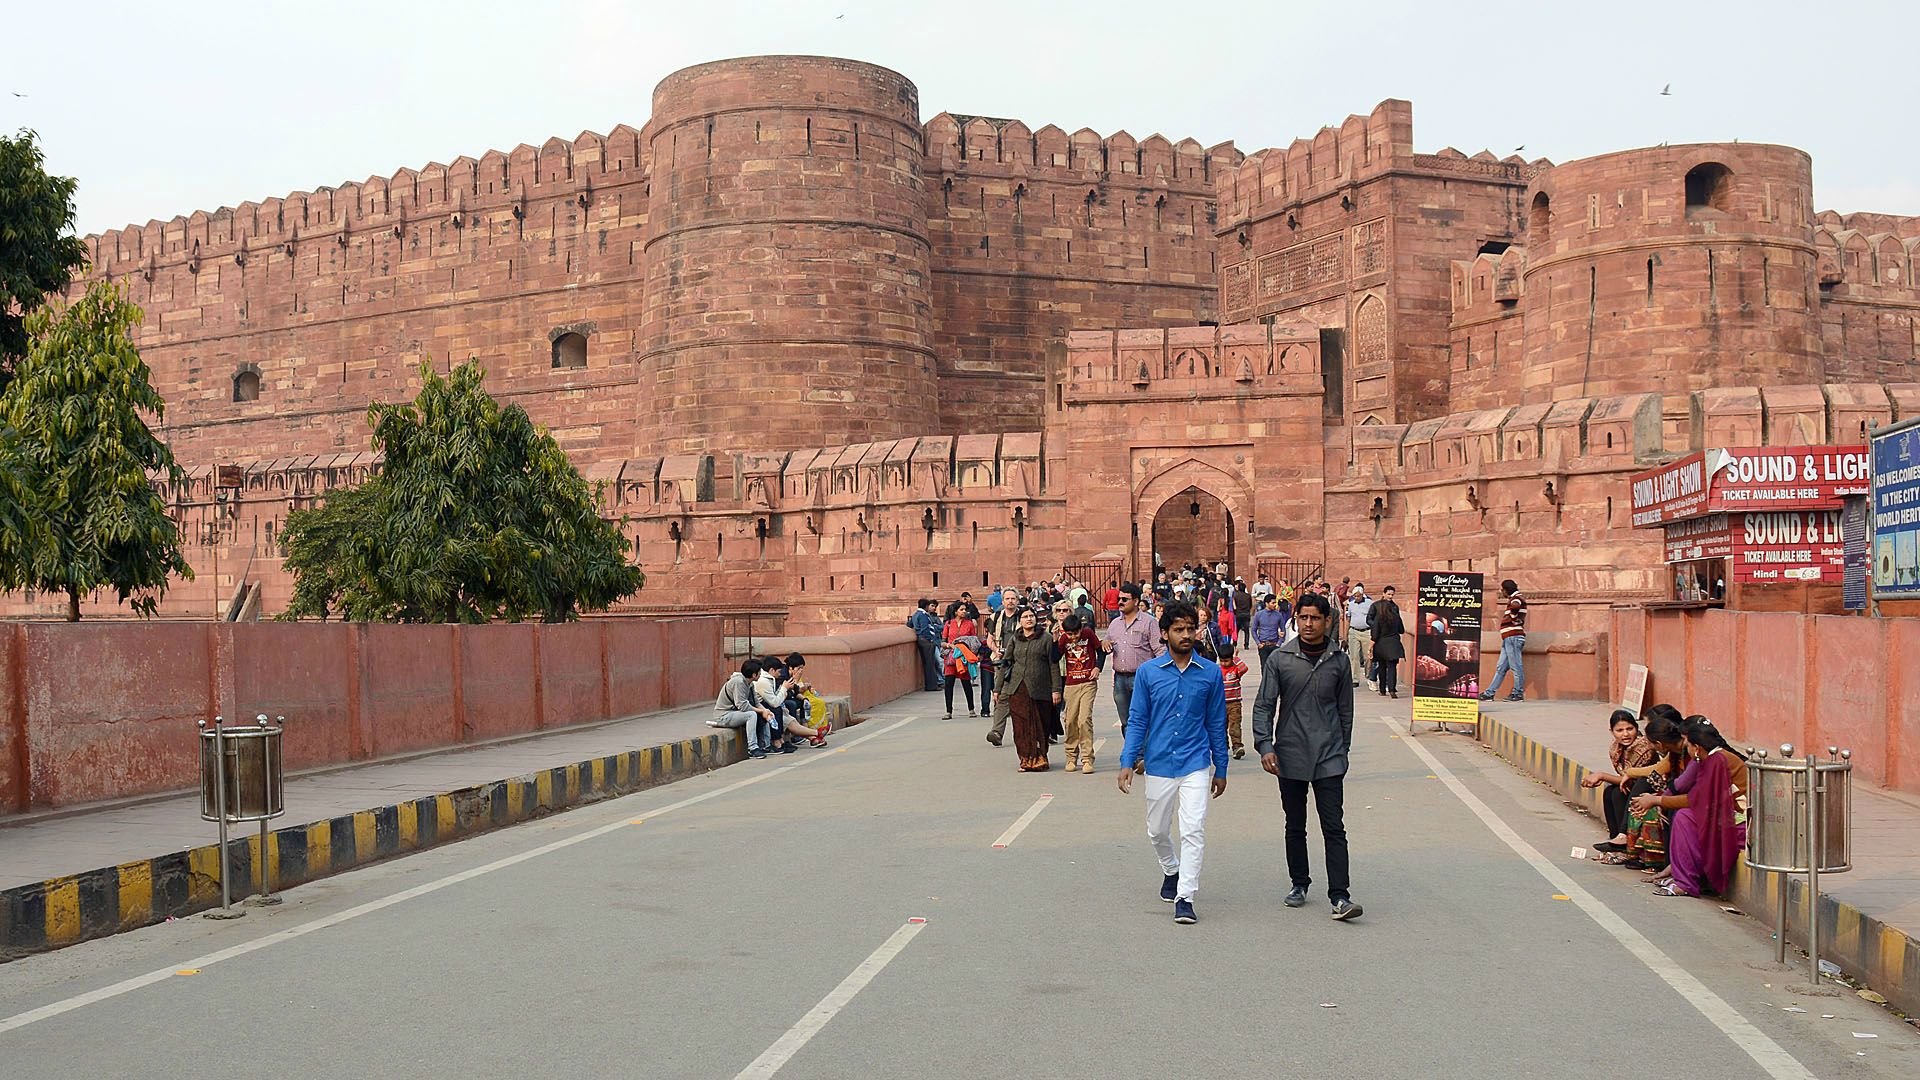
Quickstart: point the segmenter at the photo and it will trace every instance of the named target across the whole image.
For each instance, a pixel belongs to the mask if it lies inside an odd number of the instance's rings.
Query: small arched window
[[[250,365],[245,365],[234,375],[232,386],[232,402],[249,402],[258,400],[261,388],[261,381],[259,371]]]
[[[557,369],[562,368],[585,368],[587,364],[587,339],[583,334],[576,332],[565,332],[554,338],[552,344],[552,367]]]
[[[1723,212],[1730,211],[1732,172],[1726,166],[1713,162],[1706,162],[1696,166],[1687,173],[1685,179],[1685,201],[1688,208],[1708,208]]]
[[[1538,191],[1532,200],[1528,223],[1528,245],[1538,249],[1544,249],[1549,239],[1550,219],[1550,199],[1547,193]]]

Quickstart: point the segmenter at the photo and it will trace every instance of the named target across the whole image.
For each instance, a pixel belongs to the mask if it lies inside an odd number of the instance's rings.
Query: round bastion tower
[[[875,65],[824,57],[768,56],[719,61],[677,71],[656,86],[649,130],[651,170],[639,406],[639,446],[643,453],[774,451],[865,442],[925,433],[937,410],[931,331],[928,223],[922,169],[924,150],[916,87],[902,75]]]
[[[1714,143],[1629,150],[1557,165],[1536,177],[1527,197],[1524,339],[1527,393],[1542,397],[1600,396],[1651,391],[1681,393],[1716,386],[1821,382],[1823,369],[1814,268],[1811,165],[1807,153],[1783,145]]]

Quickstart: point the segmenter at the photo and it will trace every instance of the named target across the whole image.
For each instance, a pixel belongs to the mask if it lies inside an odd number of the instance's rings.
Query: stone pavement
[[[286,814],[270,823],[276,829],[531,773],[592,758],[704,736],[715,731],[704,723],[712,714],[711,704],[703,704],[493,742],[290,776],[285,785]],[[90,807],[65,808],[45,814],[0,818],[0,890],[217,842],[217,825],[199,818],[197,792]],[[258,826],[235,826],[235,836],[245,836]]]
[[[1875,986],[1888,996],[1920,1001],[1920,967],[1891,954],[1920,955],[1920,799],[1857,782],[1854,788],[1853,871],[1822,876],[1823,918],[1823,956],[1832,955],[1850,974],[1867,977],[1846,963],[1847,941],[1829,941],[1829,936],[1859,935],[1876,923],[1884,929],[1880,940],[1861,943],[1874,961],[1863,966],[1893,971],[1868,980],[1877,983],[1891,976],[1894,987]],[[1514,764],[1555,788],[1573,787],[1579,778],[1571,768],[1554,769],[1553,757],[1594,770],[1606,768],[1607,720],[1613,706],[1602,702],[1484,703],[1486,717],[1543,748],[1544,755],[1514,754]],[[1801,916],[1797,907],[1789,940],[1800,941]],[[1752,913],[1764,921],[1772,920],[1772,905]],[[1582,803],[1583,788],[1559,792]],[[1904,938],[1904,942],[1884,940],[1892,934]],[[1595,840],[1605,827],[1596,821]],[[1757,908],[1752,896],[1742,902]],[[1801,898],[1797,887],[1790,895]]]

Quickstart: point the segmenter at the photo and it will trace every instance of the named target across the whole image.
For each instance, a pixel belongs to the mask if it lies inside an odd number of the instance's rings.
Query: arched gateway
[[[1245,478],[1196,456],[1189,456],[1154,470],[1137,486],[1133,496],[1134,567],[1144,576],[1157,564],[1178,568],[1184,563],[1213,565],[1224,560],[1235,574],[1244,574],[1253,522],[1253,496]]]

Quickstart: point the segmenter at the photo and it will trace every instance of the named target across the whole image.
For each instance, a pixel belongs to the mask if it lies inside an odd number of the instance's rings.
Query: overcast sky
[[[1562,160],[1665,141],[1743,140],[1788,143],[1812,153],[1818,208],[1920,214],[1920,154],[1908,53],[1920,27],[1920,3],[1894,2],[1445,3],[1441,2],[1098,3],[872,0],[652,3],[404,0],[312,2],[40,3],[9,8],[0,64],[0,130],[37,129],[54,171],[79,177],[78,228],[84,233],[378,175],[647,119],[652,85],[675,68],[729,56],[774,52],[835,54],[891,66],[918,84],[924,119],[942,110],[1018,118],[1031,125],[1234,142],[1245,152],[1284,144],[1393,96],[1414,102],[1416,150],[1456,147]]]

